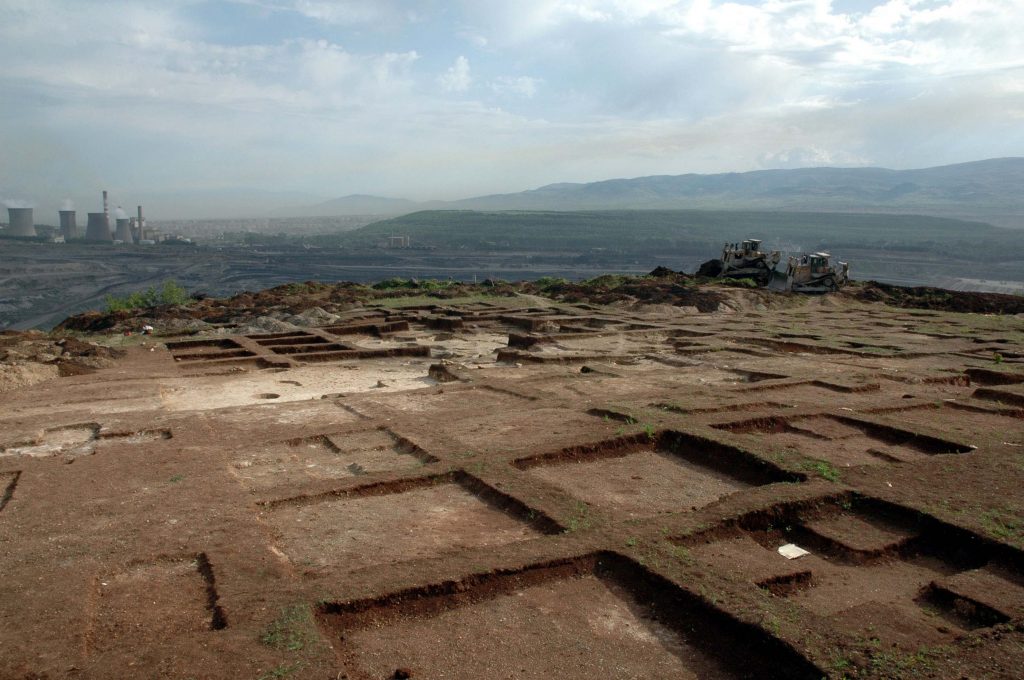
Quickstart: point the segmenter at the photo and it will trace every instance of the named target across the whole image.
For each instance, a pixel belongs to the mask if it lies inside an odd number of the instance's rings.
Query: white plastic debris
[[[778,548],[778,553],[788,559],[795,559],[810,554],[808,551],[792,543],[788,543]]]

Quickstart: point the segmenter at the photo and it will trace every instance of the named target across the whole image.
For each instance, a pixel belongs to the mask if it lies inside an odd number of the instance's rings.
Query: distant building
[[[410,237],[406,235],[398,236],[393,235],[389,237],[387,245],[388,248],[410,248]]]

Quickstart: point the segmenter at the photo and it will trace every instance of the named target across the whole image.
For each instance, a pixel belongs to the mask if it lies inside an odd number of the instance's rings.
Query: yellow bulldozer
[[[823,252],[817,252],[788,258],[784,290],[788,291],[808,293],[823,293],[836,291],[848,282],[849,276],[849,264],[844,262],[838,262],[836,267],[830,264],[831,254]]]

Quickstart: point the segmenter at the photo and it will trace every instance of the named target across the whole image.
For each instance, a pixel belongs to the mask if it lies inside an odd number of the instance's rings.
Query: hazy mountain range
[[[401,199],[354,195],[309,205],[273,210],[275,216],[323,216],[361,214],[399,215],[426,209],[507,210],[702,209],[752,209],[763,210],[910,213],[985,221],[1000,226],[1024,228],[1024,158],[1001,158],[914,170],[893,170],[881,168],[813,168],[755,171],[742,173],[666,175],[583,183],[557,183],[518,193],[489,195],[448,202],[417,202]]]

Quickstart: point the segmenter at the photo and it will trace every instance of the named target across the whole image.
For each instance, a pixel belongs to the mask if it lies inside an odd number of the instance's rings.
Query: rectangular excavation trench
[[[597,678],[677,678],[688,680],[785,677],[797,680],[823,677],[821,672],[787,645],[749,624],[744,624],[630,560],[614,553],[600,553],[579,558],[549,562],[513,571],[495,571],[371,599],[319,604],[317,618],[324,633],[332,642],[350,678],[515,678],[519,680],[593,680]]]
[[[173,354],[175,361],[180,362],[191,362],[212,361],[252,357],[257,356],[254,352],[241,348],[237,349],[214,352],[177,353]]]
[[[471,548],[494,547],[559,532],[563,529],[550,519],[465,473],[450,473],[442,475],[375,484],[342,492],[287,499],[265,504],[268,510],[263,517],[277,535],[276,544],[294,564],[306,568],[338,568],[350,571],[372,566],[440,556]]]
[[[376,428],[361,431],[311,436],[274,443],[249,452],[245,457],[234,461],[229,468],[245,487],[255,492],[286,484],[295,484],[316,480],[353,477],[388,471],[416,469],[438,460],[412,442],[386,429]]]
[[[646,517],[662,513],[693,511],[746,488],[784,481],[801,481],[801,477],[783,471],[745,451],[685,433],[671,431],[654,435],[640,434],[590,445],[570,447],[554,453],[518,459],[512,464],[534,476],[558,487],[575,498],[626,518]]]
[[[173,353],[181,351],[188,351],[201,352],[205,351],[212,352],[236,349],[240,349],[242,345],[231,339],[223,339],[179,341],[166,342],[167,349]]]
[[[0,511],[3,511],[12,498],[22,471],[8,471],[6,472],[0,472]]]
[[[811,502],[798,509],[777,508],[743,517],[729,526],[676,540],[699,565],[748,581],[830,620],[837,628],[851,634],[861,634],[863,626],[874,626],[874,635],[887,644],[910,638],[921,644],[943,644],[958,632],[1001,623],[1024,614],[1024,585],[1019,572],[1005,565],[1014,562],[1014,556],[969,534],[889,504],[863,499],[845,497]],[[791,560],[778,554],[777,548],[793,542],[811,554]]]
[[[889,463],[911,462],[940,454],[960,454],[970,452],[972,447],[884,425],[842,416],[828,415],[814,415],[795,417],[771,416],[727,423],[713,424],[714,428],[739,434],[758,434],[766,447],[773,448],[791,449],[809,457],[819,459],[843,467]]]
[[[910,407],[882,407],[866,410],[864,412],[885,415],[895,414],[901,423],[911,426],[917,425],[970,441],[976,437],[1002,431],[1008,435],[1019,433],[1015,441],[1011,436],[1010,441],[1017,443],[1024,443],[1024,426],[1018,422],[1024,418],[1024,408],[999,408],[994,405],[990,407],[978,404],[942,401],[938,403],[917,404]]]
[[[153,659],[168,653],[166,644],[182,645],[182,654],[189,647],[203,644],[202,636],[226,627],[228,622],[219,600],[213,568],[204,552],[195,555],[176,557],[163,557],[129,565],[125,570],[94,579],[90,600],[85,640],[86,655],[91,658],[102,657],[106,668],[113,664],[126,668],[146,658]]]
[[[88,456],[95,453],[98,444],[102,441],[138,444],[169,439],[173,436],[169,429],[164,428],[136,431],[103,431],[100,424],[95,422],[58,426],[45,429],[40,435],[30,440],[16,443],[5,447],[0,446],[0,457],[8,456],[49,457],[60,455],[68,457]]]

